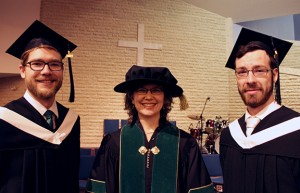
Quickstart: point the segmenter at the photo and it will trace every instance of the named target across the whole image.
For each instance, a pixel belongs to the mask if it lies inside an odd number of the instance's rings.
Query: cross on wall
[[[160,50],[162,49],[162,45],[160,44],[150,43],[144,42],[144,24],[138,24],[138,37],[137,41],[131,41],[119,40],[118,45],[118,46],[122,47],[137,48],[137,65],[143,66],[144,60],[144,49]]]

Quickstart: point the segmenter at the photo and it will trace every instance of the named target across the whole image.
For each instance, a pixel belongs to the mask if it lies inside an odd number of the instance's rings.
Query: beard
[[[59,79],[54,87],[55,88],[49,89],[39,89],[36,84],[35,84],[31,82],[27,83],[27,88],[30,92],[34,96],[39,99],[48,99],[55,98],[57,92],[58,92],[62,85],[62,79]]]
[[[251,108],[255,108],[263,105],[269,100],[273,93],[273,80],[272,78],[270,86],[266,88],[266,90],[259,89],[262,91],[262,96],[252,95],[248,95],[245,90],[238,90],[241,97],[245,105],[251,107]],[[249,88],[256,88],[257,84],[256,83],[254,84],[248,85]]]

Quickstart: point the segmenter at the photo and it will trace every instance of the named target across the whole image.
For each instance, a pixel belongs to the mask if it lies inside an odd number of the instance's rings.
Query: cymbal
[[[200,116],[198,115],[188,115],[188,118],[195,120],[200,120]],[[205,120],[204,116],[203,118],[202,116],[202,120]]]

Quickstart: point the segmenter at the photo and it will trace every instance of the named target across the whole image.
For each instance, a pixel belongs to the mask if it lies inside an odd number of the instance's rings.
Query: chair
[[[89,155],[93,156],[96,156],[97,154],[97,152],[99,148],[97,147],[93,147],[95,148],[91,148],[91,154]]]
[[[83,155],[91,155],[91,148],[80,148],[80,153],[81,157]]]
[[[170,123],[174,125],[175,127],[176,125],[176,121],[170,121]]]
[[[218,193],[219,192],[223,192],[223,177],[222,170],[220,162],[219,154],[202,154],[203,160],[205,164],[211,179]]]
[[[121,128],[127,124],[128,120],[124,119],[121,119]]]
[[[119,120],[117,119],[104,119],[104,135],[108,135],[107,134],[115,131],[119,129]]]

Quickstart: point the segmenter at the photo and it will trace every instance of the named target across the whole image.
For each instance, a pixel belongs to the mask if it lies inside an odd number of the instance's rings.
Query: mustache
[[[256,84],[248,84],[243,90],[243,92],[247,92],[249,90],[261,90],[261,87]]]

